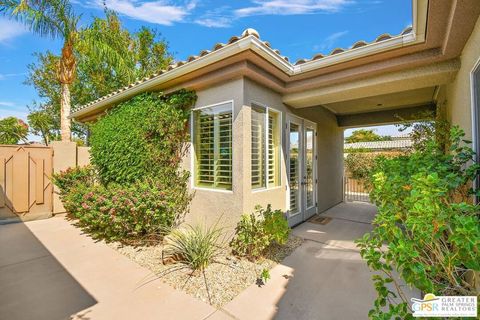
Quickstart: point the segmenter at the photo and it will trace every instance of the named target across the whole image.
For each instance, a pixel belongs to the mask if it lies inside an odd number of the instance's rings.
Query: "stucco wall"
[[[461,54],[461,66],[454,81],[443,88],[438,100],[441,104],[444,97],[445,99],[445,109],[447,119],[453,124],[459,125],[465,130],[466,136],[470,140],[472,136],[471,91],[470,74],[474,66],[480,57],[480,19],[478,19],[474,29],[470,37]]]
[[[198,189],[193,186],[193,171],[190,183],[190,191],[194,193],[194,197],[191,203],[190,210],[185,219],[187,223],[203,223],[210,224],[215,223],[220,220],[221,224],[227,227],[234,227],[243,212],[243,167],[242,155],[243,131],[242,111],[243,99],[243,79],[237,79],[229,82],[202,90],[196,92],[198,97],[197,101],[194,108],[198,108],[227,101],[233,100],[233,155],[233,172],[232,191]],[[192,163],[191,144],[182,164],[184,169],[189,171],[193,168]]]
[[[50,144],[50,146],[53,150],[53,172],[58,173],[72,167],[89,165],[90,161],[90,147],[77,147],[76,142],[69,142],[55,141]],[[53,202],[53,214],[65,213],[65,209],[59,196],[58,192],[58,188],[54,185]]]
[[[265,206],[270,203],[274,209],[287,210],[287,198],[286,189],[287,181],[285,143],[285,126],[287,113],[292,113],[309,120],[317,123],[318,134],[317,138],[318,154],[318,203],[319,213],[342,201],[343,145],[343,130],[337,126],[336,116],[322,107],[294,110],[283,104],[281,95],[248,79],[244,78],[232,80],[221,85],[197,91],[198,99],[194,108],[198,108],[226,101],[233,100],[234,107],[233,130],[233,182],[232,191],[210,190],[195,188],[191,180],[190,189],[194,194],[189,213],[186,217],[186,223],[215,223],[220,219],[221,224],[228,228],[234,228],[242,213],[251,213],[256,205]],[[251,107],[252,103],[264,105],[281,113],[281,158],[280,162],[281,184],[277,187],[261,190],[252,190],[251,185]],[[182,165],[185,170],[192,171],[191,143]]]
[[[273,207],[287,209],[286,194],[287,175],[286,167],[285,140],[286,142],[285,132],[286,114],[291,113],[316,123],[318,132],[317,137],[317,149],[318,159],[317,164],[318,186],[317,194],[318,212],[321,212],[343,201],[343,129],[338,127],[335,115],[326,109],[320,106],[316,107],[299,109],[294,109],[283,104],[281,95],[250,80],[246,79],[244,92],[245,96],[245,109],[249,110],[252,102],[261,103],[282,112],[282,144],[281,171],[282,183],[280,188],[258,192],[246,189],[244,204],[244,208],[246,212],[253,209],[256,204],[264,205],[271,203]],[[245,174],[250,182],[250,162],[248,162],[247,170]],[[250,149],[245,151],[245,158],[250,160]],[[250,141],[250,134],[248,129],[247,141]],[[250,126],[250,120],[245,126]]]
[[[244,166],[244,177],[246,182],[244,186],[244,212],[252,212],[257,204],[264,207],[268,204],[271,204],[273,209],[287,210],[286,195],[286,189],[287,177],[285,161],[284,142],[285,114],[290,110],[283,104],[281,95],[250,80],[245,78],[244,85],[244,103],[245,125],[245,136],[244,159],[246,159]],[[272,188],[260,190],[251,189],[251,105],[255,103],[269,107],[281,113],[280,122],[281,134],[280,171],[281,181],[280,186]]]

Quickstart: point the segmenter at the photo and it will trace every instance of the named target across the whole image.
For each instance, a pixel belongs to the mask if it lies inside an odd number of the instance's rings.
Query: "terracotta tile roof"
[[[134,82],[109,94],[92,101],[87,104],[80,106],[76,106],[72,108],[73,113],[77,112],[104,100],[143,83],[160,76],[176,68],[192,62],[200,58],[213,53],[244,38],[251,36],[261,40],[259,34],[256,30],[249,28],[244,31],[240,36],[234,36],[230,38],[226,44],[222,43],[218,43],[213,46],[212,50],[203,50],[197,55],[191,55],[184,61],[178,61],[168,66],[167,68],[142,79],[138,79]],[[393,36],[386,34],[382,34],[372,42],[368,43],[364,41],[358,41],[349,48],[348,49],[338,48],[334,49],[329,55],[317,54],[310,59],[299,59],[294,63],[290,63],[288,57],[282,56],[280,50],[271,48],[270,42],[262,41],[263,45],[269,48],[280,58],[282,59],[292,67],[300,65],[311,61],[318,60],[344,52],[362,47],[367,45],[384,41],[393,38]],[[412,32],[412,27],[408,27],[403,30],[399,36],[408,34]]]

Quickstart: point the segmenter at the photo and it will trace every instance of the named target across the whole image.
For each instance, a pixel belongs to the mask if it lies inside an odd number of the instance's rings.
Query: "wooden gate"
[[[19,217],[23,220],[30,220],[52,215],[52,201],[53,187],[50,179],[52,174],[52,162],[53,152],[50,147],[38,146],[18,146],[2,145],[0,148],[0,218],[8,218]]]

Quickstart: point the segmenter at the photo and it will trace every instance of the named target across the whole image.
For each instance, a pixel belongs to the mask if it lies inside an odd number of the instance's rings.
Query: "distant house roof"
[[[413,144],[412,140],[408,139],[398,139],[400,140],[383,141],[361,142],[351,143],[347,143],[343,146],[345,150],[352,149],[366,149],[374,151],[381,150],[389,150],[406,149],[411,148]]]
[[[398,133],[400,134],[396,134],[391,136],[392,140],[410,140],[411,138],[411,134],[409,133]]]

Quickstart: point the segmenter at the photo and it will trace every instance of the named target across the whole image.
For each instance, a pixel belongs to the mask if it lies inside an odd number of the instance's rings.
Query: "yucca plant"
[[[177,263],[177,266],[170,268],[169,272],[186,268],[193,270],[189,278],[195,274],[202,274],[204,279],[205,285],[210,303],[212,302],[206,277],[205,270],[211,263],[215,262],[215,258],[221,254],[225,243],[225,234],[222,228],[218,228],[218,223],[211,226],[193,225],[187,225],[183,228],[175,229],[165,238],[165,247],[162,254],[164,260],[169,259]]]
[[[186,225],[185,227],[173,230],[165,239],[165,247],[163,253],[164,259],[170,259],[183,266],[191,269],[193,273],[204,271],[208,265],[212,263],[216,257],[220,255],[224,246],[224,231],[215,224],[209,227],[200,225]]]

